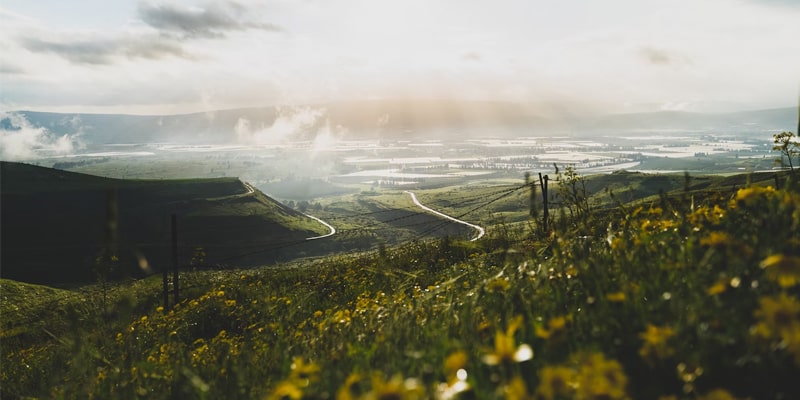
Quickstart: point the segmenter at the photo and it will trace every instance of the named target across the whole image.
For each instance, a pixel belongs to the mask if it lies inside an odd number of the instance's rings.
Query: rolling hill
[[[56,284],[90,282],[96,280],[94,269],[96,259],[110,249],[119,259],[111,277],[140,276],[156,272],[171,265],[171,214],[177,215],[178,255],[180,265],[251,265],[266,264],[292,256],[297,249],[290,246],[328,231],[321,224],[279,203],[235,178],[184,180],[122,180],[105,178],[16,163],[2,162],[0,166],[0,181],[2,193],[2,277],[26,282]]]

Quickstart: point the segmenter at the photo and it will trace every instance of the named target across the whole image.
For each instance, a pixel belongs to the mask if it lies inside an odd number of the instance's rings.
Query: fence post
[[[179,300],[179,283],[178,260],[178,253],[177,226],[177,218],[176,214],[172,214],[171,218],[172,236],[172,254],[173,284],[173,288],[174,304],[177,304]]]
[[[548,225],[549,216],[548,203],[548,182],[549,178],[547,174],[543,176],[539,173],[540,184],[542,188],[543,206],[543,232],[546,236],[549,232]]]

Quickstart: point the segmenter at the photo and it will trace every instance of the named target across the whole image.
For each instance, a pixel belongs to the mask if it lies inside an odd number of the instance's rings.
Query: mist
[[[289,140],[296,140],[313,131],[325,114],[325,110],[311,107],[290,107],[288,108],[279,108],[277,118],[268,126],[264,124],[255,127],[252,121],[244,116],[239,117],[234,127],[236,138],[239,144],[252,145],[271,145],[282,144]]]
[[[76,150],[84,147],[80,140],[80,133],[58,135],[41,126],[35,126],[22,114],[11,112],[2,112],[0,116],[0,159],[11,161],[17,161],[71,154]]]

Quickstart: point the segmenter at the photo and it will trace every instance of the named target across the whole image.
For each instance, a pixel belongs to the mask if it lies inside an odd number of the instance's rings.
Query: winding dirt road
[[[322,224],[326,226],[330,231],[328,234],[312,237],[307,238],[304,240],[315,240],[324,238],[329,237],[335,234],[336,230],[333,226],[319,218],[308,214],[302,214],[305,215],[305,216],[315,220]]]
[[[412,200],[416,206],[420,207],[424,210],[436,215],[460,224],[468,226],[478,231],[478,235],[469,241],[476,241],[485,235],[485,229],[482,227],[456,218],[432,209],[420,203],[416,196],[413,192],[409,191],[403,191],[410,195]]]

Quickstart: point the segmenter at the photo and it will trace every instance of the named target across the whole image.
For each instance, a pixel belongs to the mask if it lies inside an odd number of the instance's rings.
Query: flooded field
[[[236,176],[279,198],[306,199],[368,187],[444,186],[498,178],[519,179],[526,172],[549,172],[570,166],[583,174],[604,174],[623,169],[653,173],[689,172],[696,174],[768,170],[775,167],[771,136],[738,137],[687,132],[665,132],[649,135],[612,134],[588,138],[563,136],[549,137],[487,138],[455,140],[350,140],[327,137],[323,146],[319,140],[289,141],[268,144],[246,145],[237,143],[218,145],[195,145],[163,143],[94,146],[67,156],[39,161],[42,165],[118,178],[178,178]]]

